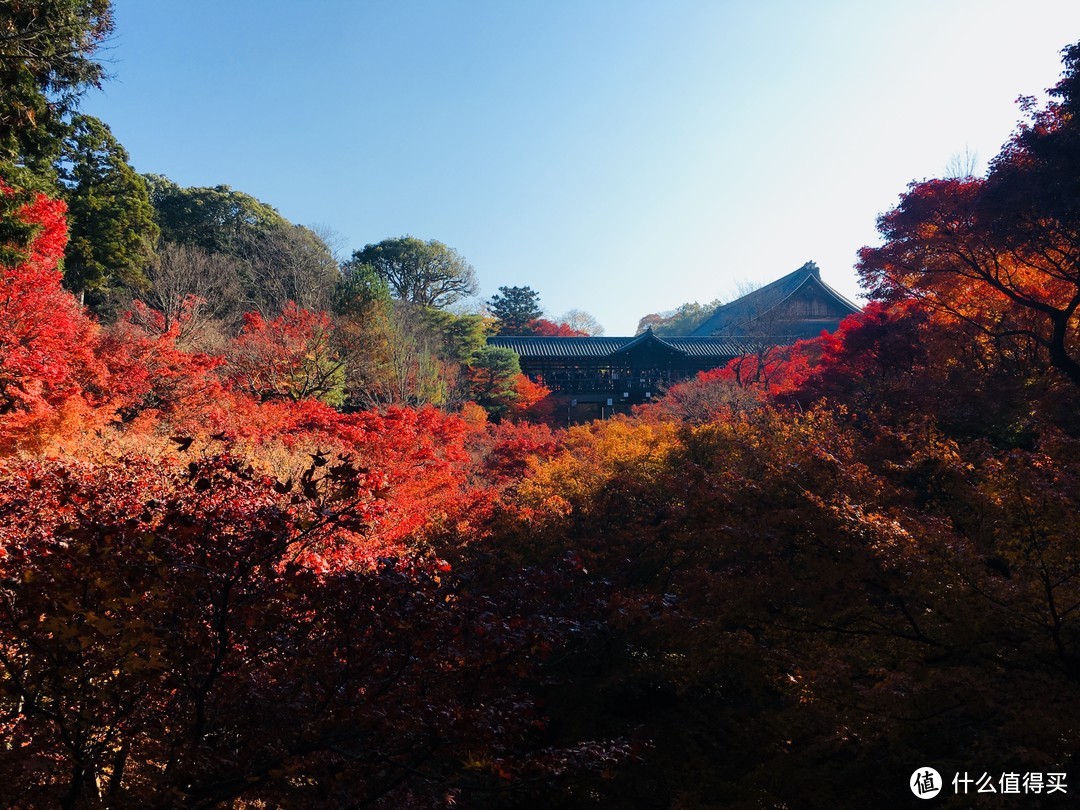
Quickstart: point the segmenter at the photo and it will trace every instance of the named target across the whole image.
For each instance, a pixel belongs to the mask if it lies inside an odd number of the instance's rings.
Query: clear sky
[[[984,168],[1020,118],[1016,97],[1040,94],[1061,76],[1060,48],[1080,39],[1080,0],[817,0],[809,2],[651,0],[115,0],[117,33],[104,56],[114,78],[84,101],[84,109],[109,123],[138,171],[160,173],[185,186],[229,185],[272,205],[294,223],[329,227],[340,234],[343,253],[401,234],[446,242],[474,264],[486,298],[501,285],[530,285],[552,317],[577,307],[595,314],[610,335],[632,334],[640,317],[693,300],[728,299],[815,260],[827,282],[853,299],[860,292],[852,266],[859,246],[876,242],[875,216],[892,206],[910,181],[943,174],[954,155],[974,153]]]

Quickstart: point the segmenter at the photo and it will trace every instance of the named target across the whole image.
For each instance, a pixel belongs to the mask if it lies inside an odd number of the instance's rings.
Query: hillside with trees
[[[911,801],[910,773],[928,762],[942,773],[1040,775],[1032,806],[1065,806],[1074,790],[1080,686],[1080,43],[1064,51],[1064,74],[1045,107],[1034,106],[984,176],[914,182],[877,221],[883,244],[861,250],[858,271],[872,302],[837,331],[703,373],[629,416],[557,430],[545,421],[542,389],[520,374],[514,354],[484,345],[493,330],[591,329],[584,317],[546,323],[530,287],[502,287],[487,314],[452,308],[477,289],[469,262],[443,243],[402,236],[364,247],[339,265],[325,238],[230,187],[182,188],[163,177],[135,174],[105,124],[77,116],[77,92],[102,78],[94,50],[110,28],[109,4],[95,0],[40,0],[1,7],[0,162],[0,797],[11,808],[892,807]]]
[[[640,334],[651,328],[657,336],[682,336],[692,334],[694,330],[707,320],[723,302],[718,298],[711,302],[703,305],[697,302],[686,302],[675,309],[656,313],[651,313],[642,317],[639,321],[636,333]]]

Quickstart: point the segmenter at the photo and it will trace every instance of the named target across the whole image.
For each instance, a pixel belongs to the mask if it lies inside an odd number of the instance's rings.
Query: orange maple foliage
[[[175,321],[170,328],[160,331],[153,328],[153,311],[142,305],[137,313],[129,313],[116,324],[102,332],[95,349],[108,373],[107,398],[119,421],[133,432],[166,432],[197,433],[212,428],[219,431],[228,421],[228,412],[231,402],[217,371],[225,363],[222,358],[183,350],[177,346],[182,324]]]
[[[24,258],[10,266],[0,266],[0,396],[0,453],[39,448],[63,435],[86,428],[94,401],[84,384],[100,378],[101,370],[92,350],[97,327],[84,316],[74,298],[61,287],[61,272],[57,269],[67,238],[64,204],[37,193],[13,215],[36,230],[24,251]],[[14,191],[0,180],[0,195],[11,195]]]
[[[1076,389],[1045,365],[1054,319],[1066,325],[1061,350],[1075,347],[1073,299],[1033,273],[1047,235],[1043,219],[1013,213],[986,231],[988,182],[947,181],[917,186],[883,222],[890,243],[864,255],[864,277],[882,281],[882,298],[831,335],[746,358],[673,387],[661,402],[624,417],[559,431],[513,418],[492,424],[478,405],[453,415],[428,407],[345,413],[295,386],[320,316],[291,308],[279,319],[252,318],[239,342],[252,365],[223,385],[219,359],[183,351],[150,310],[99,331],[60,289],[55,264],[63,210],[38,196],[19,215],[41,225],[31,250],[5,273],[1,309],[25,343],[0,334],[0,435],[6,443],[0,488],[0,730],[11,743],[0,776],[25,806],[437,806],[694,807],[722,801],[739,806],[895,806],[908,786],[879,778],[928,760],[963,768],[981,751],[980,767],[1063,769],[1072,761],[1080,683],[1080,430]],[[1042,322],[1001,289],[965,271],[955,249],[998,270],[1016,295],[1047,304]],[[95,453],[68,440],[89,427],[126,438],[139,452]],[[519,376],[509,396],[534,413],[545,391]],[[1024,174],[1038,155],[1020,143],[999,167]],[[1061,132],[1067,121],[1055,113],[1042,134]],[[59,306],[58,330],[41,314]],[[1042,181],[1027,191],[1046,204]]]
[[[268,321],[256,312],[245,313],[244,326],[230,353],[229,380],[240,391],[264,401],[275,398],[286,398],[296,401],[307,398],[317,398],[339,403],[344,375],[344,361],[333,344],[331,320],[326,313],[309,311],[289,301],[280,316]]]
[[[524,374],[518,374],[514,380],[514,390],[515,398],[511,404],[507,415],[512,419],[526,419],[532,421],[544,423],[551,423],[556,405],[549,398],[551,391],[541,383],[537,383]]]

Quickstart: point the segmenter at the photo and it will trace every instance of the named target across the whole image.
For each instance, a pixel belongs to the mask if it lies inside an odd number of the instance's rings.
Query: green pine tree
[[[103,293],[113,288],[145,289],[149,284],[145,270],[154,259],[159,232],[145,181],[128,163],[128,154],[113,136],[107,125],[90,116],[76,115],[72,131],[66,142],[59,173],[69,209],[70,236],[65,258],[65,284],[82,297],[87,293]]]

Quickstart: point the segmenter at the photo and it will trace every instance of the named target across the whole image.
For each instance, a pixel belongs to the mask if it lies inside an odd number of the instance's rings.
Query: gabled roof
[[[649,350],[684,356],[685,352],[673,346],[655,335],[650,327],[646,332],[636,336],[612,352],[612,355],[627,355],[633,353],[649,351]]]
[[[692,332],[692,336],[737,335],[744,332],[746,326],[775,310],[800,292],[804,294],[813,288],[835,303],[837,309],[846,314],[855,314],[861,310],[858,306],[824,283],[820,276],[820,270],[814,262],[808,262],[800,268],[740,298],[719,307],[708,319]],[[810,331],[820,331],[820,327],[815,330],[812,326]]]
[[[680,355],[697,358],[714,358],[727,360],[754,350],[755,346],[750,341],[725,337],[658,337],[649,330],[640,335],[631,337],[560,337],[500,336],[488,338],[488,345],[511,349],[523,359],[556,358],[614,358],[629,351],[646,348],[651,345],[659,349],[666,349]]]

